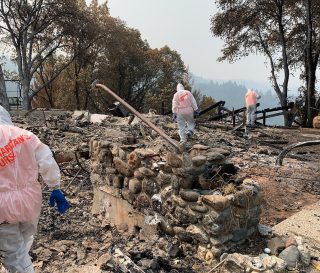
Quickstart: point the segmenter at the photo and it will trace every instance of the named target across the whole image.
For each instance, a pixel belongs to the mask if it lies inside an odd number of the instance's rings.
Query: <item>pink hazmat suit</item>
[[[0,106],[0,252],[6,253],[1,261],[9,272],[34,272],[30,257],[28,255],[36,229],[41,210],[42,194],[40,183],[38,181],[38,174],[40,173],[45,183],[51,188],[60,185],[60,171],[58,166],[54,159],[48,146],[44,144],[32,133],[28,131],[17,127],[13,125],[9,114],[5,109]]]

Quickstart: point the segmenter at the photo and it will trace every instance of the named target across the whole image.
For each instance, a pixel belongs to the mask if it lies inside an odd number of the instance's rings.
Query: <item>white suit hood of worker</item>
[[[177,89],[177,92],[185,90],[184,89],[184,87],[180,82],[177,86],[176,91]]]
[[[6,109],[0,105],[0,125],[13,125],[10,115]]]

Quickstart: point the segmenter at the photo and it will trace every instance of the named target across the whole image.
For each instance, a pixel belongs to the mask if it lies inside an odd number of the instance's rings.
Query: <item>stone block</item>
[[[320,129],[320,115],[318,116],[316,116],[313,120],[313,128],[318,129]]]
[[[145,159],[143,158],[148,158],[156,156],[158,154],[153,150],[148,148],[144,149],[142,148],[138,148],[140,149],[135,149],[135,151],[138,155],[140,158]]]
[[[225,196],[219,195],[205,195],[203,196],[202,197],[202,201],[206,204],[213,208],[214,210],[219,211],[223,210],[224,209],[229,206],[230,206],[230,204],[229,200]]]
[[[285,249],[285,241],[280,237],[276,237],[272,238],[268,241],[267,246],[271,251],[271,254],[274,255],[278,255],[281,251]]]
[[[261,193],[256,189],[245,189],[237,192],[233,195],[234,197],[232,201],[232,205],[235,206],[243,208],[249,208],[254,207],[260,205],[261,201]]]
[[[121,194],[124,199],[130,204],[133,204],[135,200],[135,194],[133,193],[128,189],[122,189]]]
[[[183,163],[181,158],[176,154],[174,153],[168,152],[166,156],[166,160],[169,166],[176,168],[178,168],[182,167]]]
[[[124,180],[123,176],[119,175],[117,175],[113,177],[112,182],[113,187],[121,189],[122,187],[123,189],[124,184]]]
[[[217,246],[221,246],[229,241],[231,241],[231,240],[233,236],[233,234],[224,234],[226,235],[222,235],[215,237],[211,237],[210,239],[210,243],[214,246],[219,247]]]
[[[196,167],[195,166],[191,167],[185,168],[185,172],[190,175],[194,177],[197,177],[206,172],[206,167],[203,165],[204,166]]]
[[[107,163],[107,166],[110,166],[112,161],[112,155],[109,149],[105,148],[104,148],[99,151],[98,160],[101,163]]]
[[[190,209],[200,213],[204,213],[208,212],[209,209],[207,207],[200,203],[201,204],[189,204]]]
[[[56,152],[55,153],[55,159],[57,163],[61,163],[68,162],[75,160],[75,153],[72,151],[58,151]]]
[[[172,168],[172,173],[177,176],[184,178],[188,175],[185,170],[184,168]]]
[[[219,153],[215,152],[208,152],[210,153],[206,153],[206,155],[205,155],[208,162],[213,163],[221,163],[225,161],[225,156]]]
[[[174,191],[171,185],[168,186],[161,190],[160,195],[163,200],[166,200],[171,197],[174,193]]]
[[[172,198],[172,200],[175,204],[176,205],[180,207],[185,208],[187,206],[187,202],[186,202],[181,198],[179,196],[173,195]]]
[[[185,201],[192,202],[197,202],[200,196],[201,195],[197,192],[192,190],[180,190],[180,195]]]
[[[157,180],[159,183],[161,187],[162,187],[171,183],[171,175],[169,174],[167,174],[162,171],[161,171],[158,173]]]
[[[222,224],[226,226],[230,225],[230,222],[232,218],[232,212],[230,207],[227,207],[221,211],[218,211],[218,217],[216,217],[215,222],[219,224]]]
[[[139,170],[135,170],[133,176],[134,174],[134,177],[140,180],[143,180],[144,178],[143,174],[142,173],[141,174]]]
[[[290,270],[297,268],[299,261],[300,257],[300,253],[297,247],[295,246],[289,246],[289,247],[285,249],[279,254],[279,258],[283,259],[287,264],[287,269]]]
[[[206,157],[201,155],[197,155],[199,156],[196,156],[192,158],[192,162],[193,166],[198,167],[199,167],[205,164],[206,162]]]
[[[165,173],[170,173],[168,174],[172,173],[172,167],[170,166],[166,163],[164,164],[159,164],[159,166],[160,170],[164,172]]]
[[[149,196],[145,193],[139,193],[136,197],[134,204],[136,208],[140,210],[148,208],[150,208],[151,204],[151,200]]]
[[[138,169],[141,174],[146,177],[153,177],[157,175],[153,172],[153,171],[148,168],[145,167],[141,167]]]
[[[129,180],[129,191],[135,194],[137,194],[141,192],[142,188],[142,182],[139,180],[135,178]]]
[[[122,174],[127,177],[131,177],[133,174],[132,168],[125,162],[120,159],[121,158],[116,157],[114,159],[113,157],[113,162],[115,166],[115,167],[120,174]]]
[[[200,245],[201,246],[198,246],[197,254],[197,258],[202,261],[205,262],[206,260],[206,255],[208,251],[209,250],[205,247]]]
[[[191,236],[196,243],[204,244],[208,244],[210,241],[210,239],[207,233],[204,231],[198,226],[194,225],[189,225],[186,230]]]
[[[161,223],[160,221],[159,226],[160,230],[167,234],[171,236],[174,236],[175,234],[173,227],[166,221],[163,219],[161,219]]]
[[[134,169],[138,167],[140,165],[141,161],[141,159],[135,151],[131,152],[128,156],[128,162],[129,166],[130,166]]]
[[[193,212],[190,210],[185,209],[180,207],[177,207],[175,210],[175,215],[178,221],[183,224],[194,224],[198,222],[197,215]]]
[[[206,214],[205,214],[202,220],[202,223],[203,225],[208,227],[214,224],[216,220],[216,219],[219,215],[218,213],[213,210],[211,210]]]
[[[180,227],[174,227],[173,229],[175,234],[180,240],[184,242],[191,243],[193,242],[193,238],[190,233],[187,232],[184,228]]]
[[[211,147],[199,144],[195,144],[192,148],[190,152],[190,156],[192,157],[200,155],[202,155]]]
[[[142,182],[142,190],[146,193],[151,196],[155,194],[160,192],[160,187],[156,180],[152,178],[144,178]]]

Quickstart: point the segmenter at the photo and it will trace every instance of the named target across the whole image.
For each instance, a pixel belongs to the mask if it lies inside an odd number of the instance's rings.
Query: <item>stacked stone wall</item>
[[[257,230],[260,216],[260,206],[261,194],[259,185],[250,179],[242,180],[236,177],[237,168],[225,160],[231,153],[227,150],[200,145],[196,145],[188,152],[181,154],[170,151],[160,154],[149,148],[141,148],[137,145],[125,145],[92,139],[90,145],[92,164],[92,181],[96,190],[103,186],[117,192],[117,196],[125,200],[132,205],[134,209],[144,214],[146,218],[153,219],[158,226],[159,234],[163,233],[176,237],[181,241],[196,247],[199,258],[209,262],[233,245],[241,242]]]

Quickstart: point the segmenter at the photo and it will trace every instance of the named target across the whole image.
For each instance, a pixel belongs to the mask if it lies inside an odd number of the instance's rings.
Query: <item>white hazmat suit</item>
[[[33,236],[36,232],[41,209],[42,197],[41,185],[38,181],[38,174],[40,173],[44,181],[51,189],[60,186],[60,171],[58,166],[53,157],[49,147],[44,144],[32,133],[28,131],[17,127],[13,125],[9,114],[4,108],[0,106],[0,261],[9,272],[22,273],[33,273],[34,270],[31,259],[28,253],[33,241]]]
[[[191,136],[193,133],[195,127],[194,112],[198,110],[197,102],[189,90],[185,90],[183,85],[179,83],[176,90],[177,91],[174,95],[172,103],[172,113],[176,115],[179,131],[180,141],[184,144],[187,140],[187,134]],[[187,126],[187,133],[186,130],[186,124]]]

